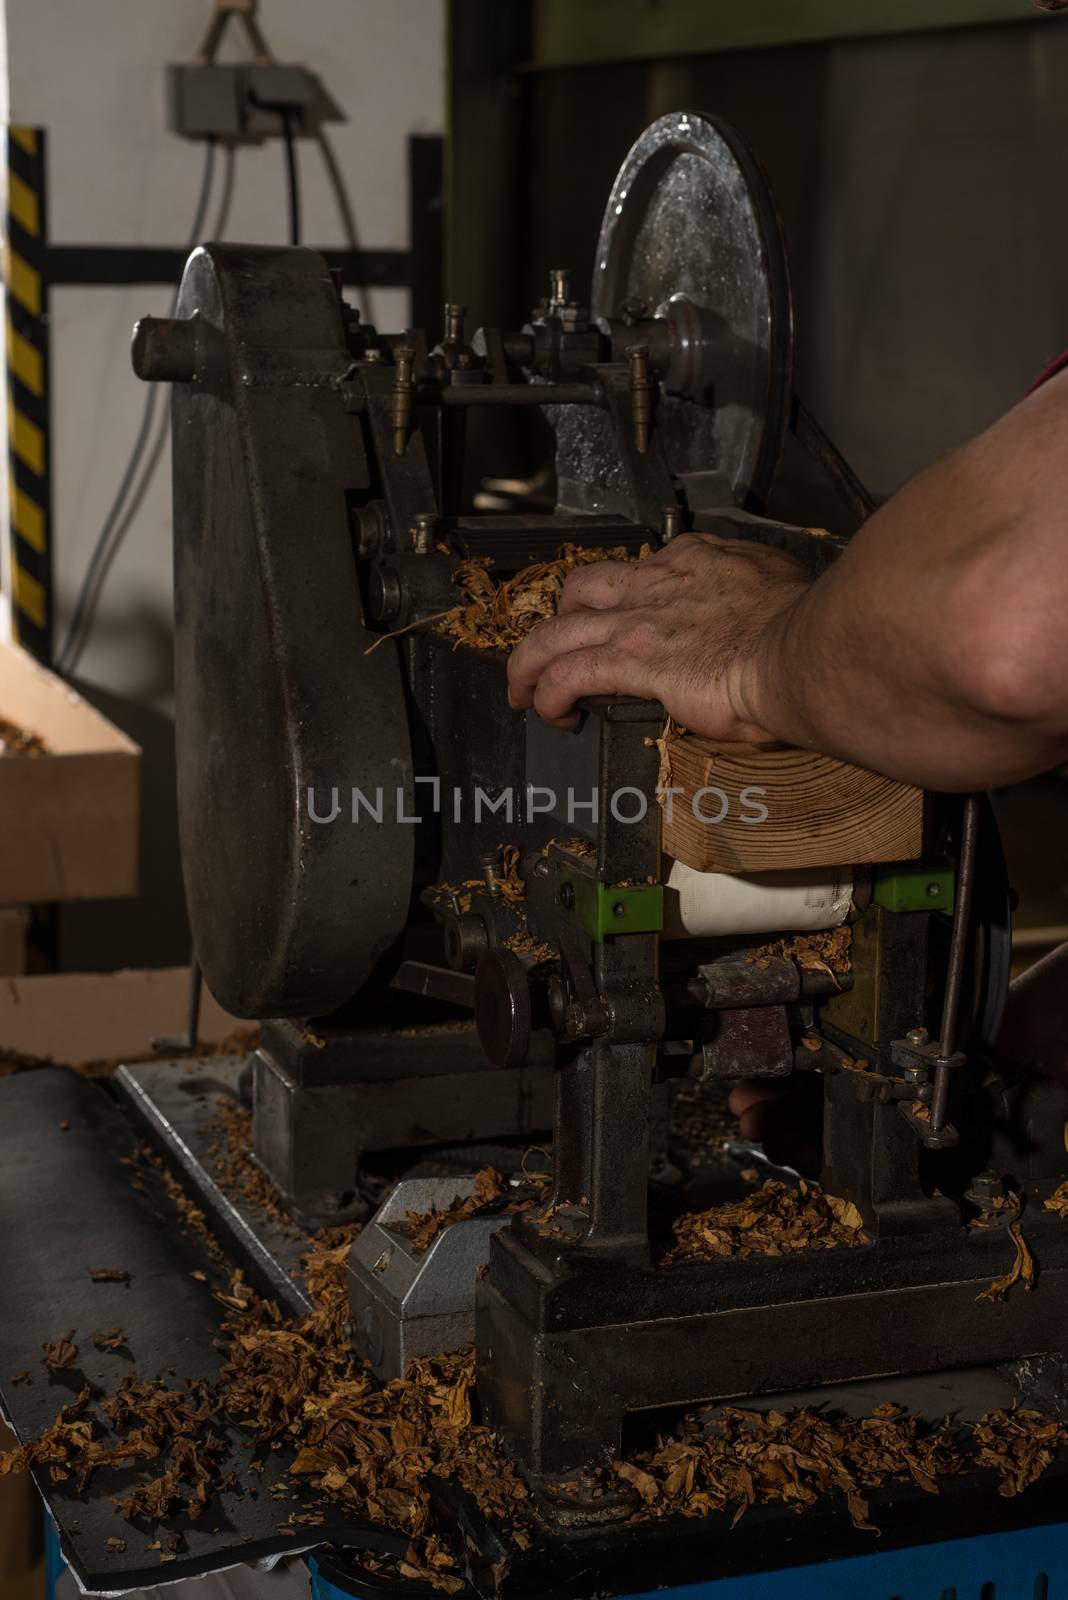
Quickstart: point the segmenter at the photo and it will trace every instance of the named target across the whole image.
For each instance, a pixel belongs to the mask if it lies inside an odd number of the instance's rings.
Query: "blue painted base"
[[[665,1587],[621,1600],[946,1600],[1064,1600],[1068,1593],[1068,1523],[914,1547],[746,1577],[716,1580],[672,1588],[665,1572]],[[348,1600],[360,1590],[346,1592],[317,1574],[316,1563],[310,1560],[311,1600]],[[572,1596],[546,1596],[542,1600],[572,1600]]]

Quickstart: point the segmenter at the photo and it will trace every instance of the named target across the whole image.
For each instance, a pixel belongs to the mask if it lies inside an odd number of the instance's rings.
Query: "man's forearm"
[[[975,441],[921,475],[876,513],[832,569],[769,622],[762,637],[738,665],[738,695],[745,718],[776,735],[935,789],[965,789],[1013,781],[1054,763],[1068,753],[1068,694],[1065,650],[1068,571],[1068,390],[1058,378]]]

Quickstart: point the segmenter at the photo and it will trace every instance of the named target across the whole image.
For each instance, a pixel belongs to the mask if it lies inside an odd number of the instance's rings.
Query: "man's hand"
[[[574,570],[566,580],[557,617],[540,624],[513,652],[508,665],[509,700],[516,710],[533,706],[545,720],[567,729],[577,723],[576,702],[585,695],[628,695],[661,701],[667,712],[687,729],[714,739],[752,741],[769,738],[768,731],[752,719],[745,700],[748,667],[760,650],[765,635],[799,599],[812,581],[807,569],[776,550],[748,541],[727,541],[710,534],[686,534],[641,563],[596,562]]]

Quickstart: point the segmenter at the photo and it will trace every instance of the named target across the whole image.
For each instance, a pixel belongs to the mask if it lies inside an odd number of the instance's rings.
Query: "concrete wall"
[[[164,63],[192,56],[211,12],[209,0],[6,0],[11,121],[47,127],[50,153],[50,232],[54,243],[186,244],[201,177],[204,149],[164,130]],[[347,185],[362,246],[407,246],[407,134],[439,131],[443,120],[444,0],[262,0],[259,19],[277,58],[302,62],[318,74],[348,120],[328,128]],[[71,602],[135,434],[145,393],[128,368],[129,329],[140,314],[167,311],[170,291],[158,288],[58,290],[53,301],[54,538],[59,635],[62,639]],[[85,680],[164,711],[170,698],[169,460],[165,456],[141,512],[111,573],[96,634],[80,665]],[[277,141],[237,152],[234,198],[226,236],[248,242],[283,242],[286,228],[283,152]],[[306,242],[341,246],[347,242],[318,151],[309,143],[300,147]],[[380,291],[368,296],[370,315],[394,326],[407,314],[406,292]],[[248,54],[238,22],[232,21],[224,55]]]
[[[3,0],[8,47],[9,121],[48,129],[50,237],[57,244],[186,245],[202,176],[205,149],[165,131],[164,63],[192,57],[211,14],[210,0]],[[172,739],[170,465],[167,440],[153,482],[110,573],[95,631],[77,672],[82,685],[146,748],[142,901],[134,906],[64,911],[60,954],[68,967],[171,962],[187,955],[174,840]],[[408,134],[440,132],[444,115],[444,0],[260,0],[260,22],[277,59],[302,63],[318,75],[346,119],[327,128],[348,192],[361,248],[408,247]],[[169,310],[168,288],[58,288],[52,298],[53,537],[58,642],[62,642],[74,597],[137,431],[147,391],[129,370],[129,335],[137,316]],[[285,242],[287,226],[282,142],[236,152],[234,192],[225,237],[246,242]],[[304,236],[308,244],[343,246],[349,243],[316,146],[300,141]],[[362,308],[382,327],[402,326],[409,312],[406,290],[381,290],[365,296]],[[222,59],[249,54],[239,24],[232,20]],[[225,163],[216,160],[216,200]],[[216,235],[214,203],[206,235]]]

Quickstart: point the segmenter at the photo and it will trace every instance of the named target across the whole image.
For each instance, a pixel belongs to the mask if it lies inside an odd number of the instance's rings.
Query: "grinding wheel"
[[[349,365],[337,291],[315,252],[211,246],[191,256],[182,284],[177,316],[186,320],[197,381],[176,381],[173,389],[176,727],[180,839],[188,907],[196,950],[210,990],[227,1009],[243,1018],[333,1011],[354,994],[406,924],[412,876],[413,828],[396,822],[398,791],[411,812],[411,753],[399,662],[393,651],[364,652],[377,636],[365,630],[348,514],[348,496],[366,490],[369,474],[359,422],[339,405],[335,384]],[[352,789],[384,799],[382,823],[351,821]]]
[[[788,421],[792,390],[792,313],[787,258],[775,206],[763,174],[740,136],[726,125],[695,113],[677,112],[658,119],[637,139],[618,173],[602,222],[594,268],[591,305],[594,318],[659,315],[670,321],[677,355],[665,380],[657,420],[674,475],[717,470],[726,476],[738,503],[762,499],[770,485]]]

